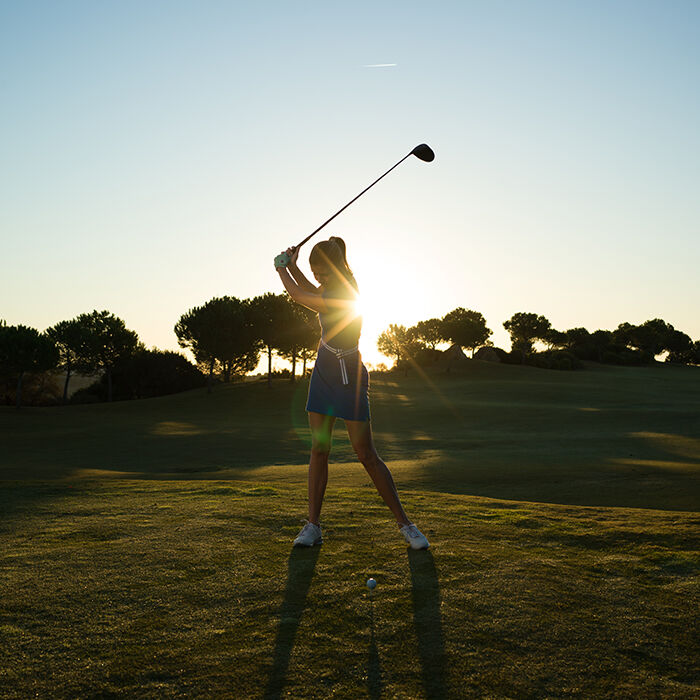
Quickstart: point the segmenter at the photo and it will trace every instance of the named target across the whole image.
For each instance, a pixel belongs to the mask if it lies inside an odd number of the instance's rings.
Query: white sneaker
[[[412,549],[420,550],[421,549],[426,549],[430,546],[427,539],[413,523],[400,528],[400,531],[403,535],[406,541]]]
[[[295,546],[309,547],[320,544],[323,542],[321,528],[308,520],[306,522],[292,544]]]

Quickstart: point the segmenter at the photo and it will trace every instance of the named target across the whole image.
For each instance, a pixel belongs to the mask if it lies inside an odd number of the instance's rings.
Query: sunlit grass
[[[4,651],[0,665],[4,697],[259,697],[462,697],[466,696],[691,697],[698,680],[694,626],[700,569],[697,514],[547,505],[413,491],[405,498],[434,544],[429,552],[408,552],[370,486],[332,488],[323,514],[325,545],[312,551],[289,548],[305,510],[304,488],[283,483],[273,486],[254,482],[89,480],[70,483],[5,484],[0,501],[8,510],[2,524],[0,625]],[[379,582],[371,603],[364,583],[370,575]]]

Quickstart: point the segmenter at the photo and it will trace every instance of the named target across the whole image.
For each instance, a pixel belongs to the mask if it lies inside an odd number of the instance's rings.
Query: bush
[[[503,363],[507,362],[507,357],[508,359],[509,354],[508,352],[499,347],[493,347],[492,349],[498,356],[500,361]]]
[[[42,372],[40,373],[26,373],[23,378],[22,389],[23,405],[34,406],[49,406],[61,404],[62,391],[54,372]],[[0,379],[0,402],[9,405],[16,405],[17,376],[3,375]]]
[[[112,370],[113,398],[118,400],[146,398],[176,393],[205,386],[207,377],[183,356],[175,352],[143,349],[117,364]],[[71,403],[90,403],[107,400],[107,377],[105,375],[91,385],[76,392],[71,399]]]
[[[412,356],[413,361],[418,365],[422,367],[432,366],[443,357],[443,352],[439,350],[425,347],[426,348],[421,348],[414,352]]]
[[[583,368],[582,362],[573,354],[565,351],[552,350],[539,353],[533,353],[526,358],[526,364],[544,369],[560,370],[569,371]]]
[[[634,350],[626,349],[619,353],[620,360],[620,364],[630,366],[638,366],[650,364],[654,361],[654,356],[649,352],[641,350]]]
[[[107,400],[106,393],[106,388],[103,389],[101,380],[96,380],[93,384],[75,391],[70,398],[69,403],[84,404],[98,403]]]
[[[619,352],[615,352],[610,350],[608,350],[602,353],[601,362],[607,364],[620,365],[624,364],[623,358],[621,356]]]
[[[567,358],[560,358],[558,361],[558,366],[555,368],[558,369],[568,371],[574,369],[574,365],[571,359]]]
[[[513,349],[510,353],[506,353],[502,360],[505,364],[520,365],[525,364],[527,360],[528,356],[526,353],[521,350],[517,349]]]

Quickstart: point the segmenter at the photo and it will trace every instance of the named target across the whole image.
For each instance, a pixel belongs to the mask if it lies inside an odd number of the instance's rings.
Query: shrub
[[[517,349],[513,349],[511,352],[506,354],[502,360],[505,364],[520,365],[525,363],[528,357],[526,353],[521,350]]]
[[[116,364],[112,370],[113,386],[113,398],[118,400],[146,398],[176,393],[205,386],[207,377],[183,356],[175,352],[143,349]],[[76,392],[70,400],[74,403],[88,403],[107,400],[107,377],[103,376],[90,386]]]
[[[443,352],[439,350],[426,347],[416,350],[412,355],[412,360],[418,365],[422,367],[432,366],[443,357]]]
[[[42,372],[40,373],[28,373],[24,376],[22,390],[23,404],[30,406],[49,406],[61,404],[62,392],[55,374],[51,372]],[[17,382],[15,377],[3,375],[0,379],[0,396],[1,402],[7,405],[15,405],[16,399]]]
[[[561,370],[569,371],[583,368],[582,362],[576,356],[569,352],[563,351],[551,350],[540,353],[534,353],[528,356],[526,360],[526,364],[544,369]]]

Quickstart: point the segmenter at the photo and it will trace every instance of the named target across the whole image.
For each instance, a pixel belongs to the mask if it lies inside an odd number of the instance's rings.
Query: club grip
[[[275,268],[283,267],[287,267],[287,266],[291,259],[289,255],[285,251],[276,256],[274,260],[274,264]]]

